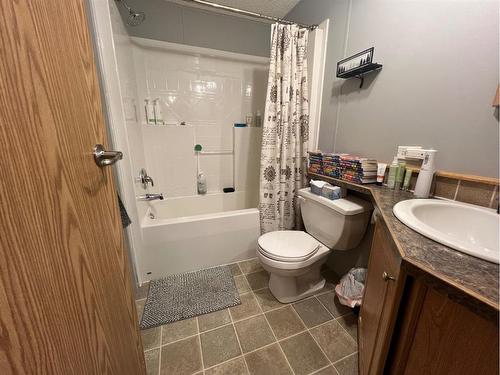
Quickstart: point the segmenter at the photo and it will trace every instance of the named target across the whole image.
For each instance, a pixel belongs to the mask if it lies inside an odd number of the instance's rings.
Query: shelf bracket
[[[359,88],[361,89],[363,87],[364,81],[364,75],[359,75],[355,77],[357,78],[361,81],[360,82]]]

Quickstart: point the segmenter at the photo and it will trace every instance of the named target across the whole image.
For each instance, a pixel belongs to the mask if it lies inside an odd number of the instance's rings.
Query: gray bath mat
[[[157,280],[151,281],[149,291],[140,325],[142,329],[150,328],[212,312],[241,304],[241,301],[230,270],[229,266],[219,266],[212,268],[170,276]]]

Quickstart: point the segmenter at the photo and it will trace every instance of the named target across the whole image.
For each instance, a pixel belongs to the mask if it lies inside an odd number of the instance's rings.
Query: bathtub
[[[256,256],[256,243],[260,234],[259,213],[257,206],[257,195],[252,196],[246,192],[234,192],[232,193],[219,193],[195,196],[170,198],[160,201],[151,202],[141,224],[144,248],[140,264],[141,280],[145,281],[169,275],[252,258]]]

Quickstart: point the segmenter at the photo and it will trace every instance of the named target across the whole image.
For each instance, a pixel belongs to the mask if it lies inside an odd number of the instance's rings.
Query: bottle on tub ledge
[[[145,113],[146,123],[149,125],[156,125],[156,123],[154,111],[154,105],[150,99],[148,98],[146,99],[145,100]]]
[[[164,125],[164,122],[159,98],[155,98],[153,102],[154,103],[153,108],[154,108],[154,112],[155,124],[158,125]]]

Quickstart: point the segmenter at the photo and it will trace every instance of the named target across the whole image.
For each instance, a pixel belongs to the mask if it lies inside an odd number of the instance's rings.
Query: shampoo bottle
[[[207,193],[207,189],[206,178],[203,172],[200,172],[197,177],[197,189],[199,194],[205,194]]]
[[[145,109],[146,123],[151,125],[155,125],[156,123],[154,115],[154,108],[153,103],[149,100],[151,99],[145,99]]]
[[[398,167],[396,175],[395,188],[396,190],[400,190],[403,184],[404,174],[405,176],[406,163],[404,162],[400,162],[398,165]]]
[[[387,183],[388,188],[393,189],[395,188],[396,178],[397,173],[399,165],[398,166],[398,161],[397,157],[394,157],[393,161],[390,166],[389,169],[389,171]]]
[[[154,111],[155,123],[158,125],[163,125],[164,123],[163,119],[162,114],[160,103],[160,99],[158,98],[154,100]]]
[[[262,118],[260,110],[257,110],[255,117],[255,126],[257,127],[261,127],[262,125]]]

